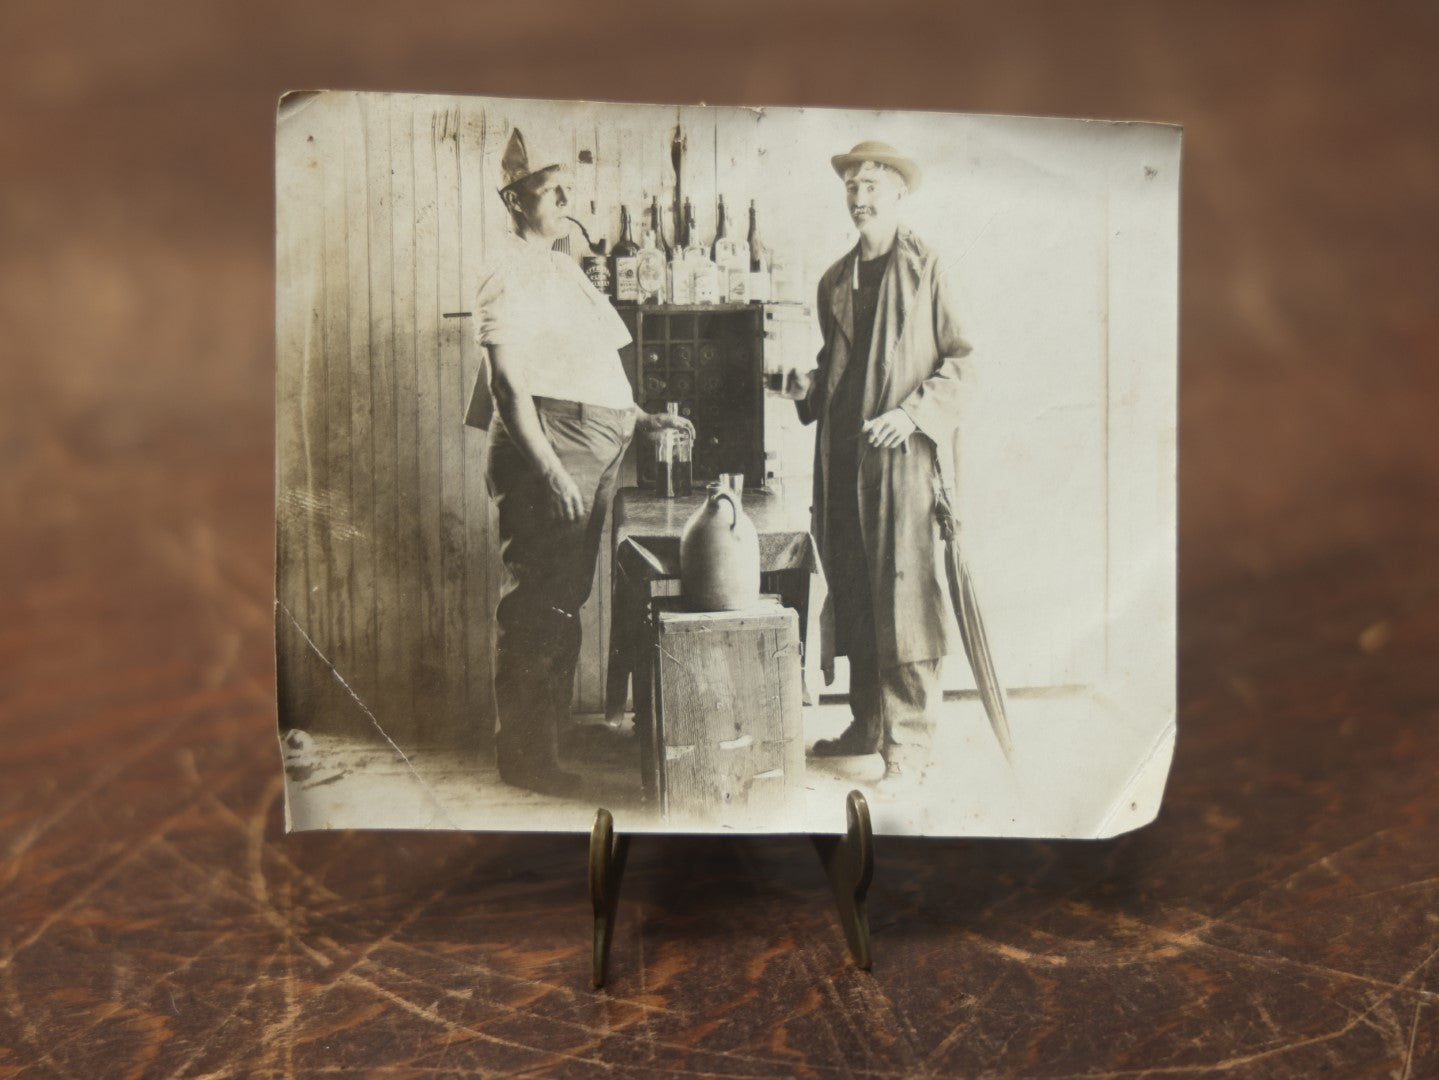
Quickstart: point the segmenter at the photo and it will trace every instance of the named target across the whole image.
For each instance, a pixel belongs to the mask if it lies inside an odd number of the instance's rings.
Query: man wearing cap
[[[859,235],[857,244],[825,273],[818,288],[817,309],[823,342],[814,376],[798,406],[803,422],[817,422],[813,523],[831,593],[824,612],[823,663],[828,672],[836,654],[849,657],[851,722],[839,737],[817,741],[811,752],[819,757],[881,753],[885,763],[883,787],[919,777],[929,760],[941,658],[955,650],[958,629],[950,609],[943,541],[936,518],[936,501],[953,468],[956,429],[962,401],[961,361],[968,353],[949,294],[947,276],[935,253],[899,220],[904,201],[921,183],[919,166],[885,143],[865,142],[831,160],[844,184],[848,209]]]
[[[632,339],[620,318],[571,257],[552,248],[569,230],[567,178],[558,157],[532,159],[520,130],[514,130],[502,159],[501,197],[511,217],[512,232],[481,278],[475,305],[477,339],[489,356],[471,399],[467,423],[490,428],[487,479],[496,506],[505,578],[495,616],[494,692],[498,725],[496,745],[499,774],[506,783],[549,794],[576,795],[579,778],[560,769],[557,749],[558,730],[569,709],[581,642],[579,610],[589,594],[619,466],[636,427],[648,434],[673,425],[694,432],[686,418],[639,413],[617,352]]]

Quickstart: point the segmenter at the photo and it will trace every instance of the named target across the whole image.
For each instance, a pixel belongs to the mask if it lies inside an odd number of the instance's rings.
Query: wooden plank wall
[[[492,613],[501,578],[492,509],[483,477],[485,435],[462,425],[464,408],[481,360],[469,319],[446,314],[469,311],[487,251],[502,240],[509,225],[496,194],[499,159],[514,124],[538,129],[548,118],[532,103],[394,95],[321,94],[284,105],[277,140],[277,576],[282,720],[293,726],[344,731],[377,724],[401,746],[486,741],[494,728],[491,688]],[[638,226],[652,194],[666,207],[673,183],[668,144],[679,112],[638,107],[616,122],[579,109],[556,141],[576,155],[587,149],[595,161],[577,167],[576,211],[595,237],[616,241],[622,201]],[[697,208],[701,235],[713,235],[715,193],[724,189],[736,230],[752,189],[753,163],[744,159],[746,116],[684,109],[688,146],[684,183]],[[585,646],[575,692],[578,710],[601,711],[608,614],[607,558],[583,614]]]

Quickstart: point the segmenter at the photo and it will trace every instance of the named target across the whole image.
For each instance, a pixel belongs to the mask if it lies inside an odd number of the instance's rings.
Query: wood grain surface
[[[1433,429],[1439,383],[1439,150],[1438,5],[1415,3],[814,4],[638,5],[83,4],[60,0],[0,8],[0,1076],[70,1077],[547,1074],[566,1076],[1322,1076],[1408,1078],[1439,1075],[1439,618],[1439,438]],[[875,857],[873,973],[853,969],[808,840],[639,838],[632,847],[607,990],[589,990],[584,839],[572,837],[282,833],[273,694],[273,114],[281,90],[319,86],[720,103],[803,103],[1143,118],[1185,123],[1181,480],[1181,709],[1177,758],[1159,822],[1105,844],[883,841]]]

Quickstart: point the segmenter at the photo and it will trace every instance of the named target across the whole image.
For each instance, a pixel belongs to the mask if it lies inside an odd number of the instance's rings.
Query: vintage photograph
[[[864,792],[878,834],[1097,838],[1137,828],[1157,815],[1175,739],[1176,429],[1180,130],[1165,124],[914,112],[619,104],[304,91],[279,102],[276,139],[276,633],[280,740],[290,829],[588,830],[602,806],[625,831],[842,833],[847,791]]]

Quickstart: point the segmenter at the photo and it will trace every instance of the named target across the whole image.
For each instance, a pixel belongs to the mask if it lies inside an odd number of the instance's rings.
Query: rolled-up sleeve
[[[598,305],[600,329],[604,340],[615,350],[623,349],[633,341],[633,337],[624,322],[607,300]]]
[[[502,267],[488,272],[481,281],[477,292],[474,312],[476,337],[479,344],[488,346],[513,344],[514,321],[510,311],[512,300],[506,280],[507,276]]]

